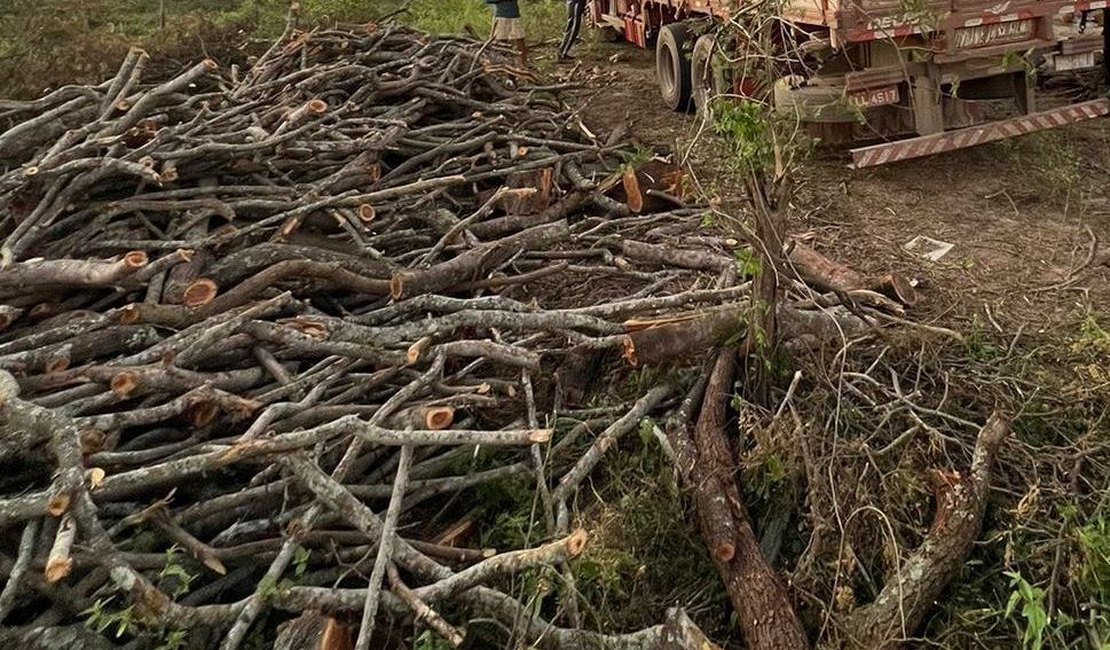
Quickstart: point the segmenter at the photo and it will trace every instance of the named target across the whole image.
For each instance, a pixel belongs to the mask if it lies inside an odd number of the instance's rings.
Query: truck
[[[716,96],[757,98],[772,105],[776,111],[797,116],[810,136],[826,144],[851,146],[852,167],[863,168],[954,150],[1103,116],[1110,112],[1107,97],[1037,109],[1035,76],[1042,71],[1081,71],[1102,66],[1110,84],[1110,70],[1105,57],[1110,30],[1103,27],[1110,0],[785,0],[774,4],[772,20],[751,20],[753,0],[590,0],[589,17],[593,25],[641,48],[655,47],[657,76],[663,101],[674,110],[702,109]],[[747,73],[745,46],[735,34],[725,39],[715,25],[745,21],[759,29],[773,29],[776,52],[797,65],[786,65],[769,81]]]

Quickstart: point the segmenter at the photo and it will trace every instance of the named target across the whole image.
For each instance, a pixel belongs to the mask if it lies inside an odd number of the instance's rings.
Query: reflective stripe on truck
[[[849,166],[856,169],[881,165],[960,149],[1091,119],[1110,113],[1110,99],[1104,98],[1061,107],[1014,118],[936,134],[853,149],[852,154],[853,161]]]

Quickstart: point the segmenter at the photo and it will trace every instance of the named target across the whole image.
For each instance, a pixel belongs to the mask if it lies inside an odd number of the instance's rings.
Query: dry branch
[[[924,541],[896,570],[873,602],[856,610],[845,623],[845,630],[856,645],[862,648],[898,648],[914,635],[950,581],[955,577],[979,534],[989,495],[991,472],[999,447],[1010,430],[1009,420],[996,411],[978,433],[970,470],[965,475],[939,473],[936,482],[937,505],[932,525]]]
[[[830,260],[805,244],[795,240],[790,244],[789,257],[790,266],[803,280],[822,291],[833,291],[848,292],[856,290],[868,290],[880,293],[907,306],[913,306],[918,301],[917,292],[908,280],[896,273],[892,273],[877,277],[865,276],[843,264]]]
[[[382,579],[384,579],[387,565],[391,563],[394,540],[397,536],[397,525],[405,492],[408,486],[409,474],[413,458],[413,449],[411,445],[404,445],[401,450],[392,493],[383,526],[383,530],[367,591],[359,634],[356,643],[356,650],[364,650],[368,647],[375,625]]]
[[[21,581],[30,566],[38,537],[40,525],[40,521],[36,519],[27,523],[21,535],[17,558],[14,565],[9,573],[7,581],[0,595],[0,624],[7,617],[16,601],[16,597],[21,587]]]
[[[455,628],[445,621],[438,613],[425,603],[409,588],[403,582],[395,566],[389,565],[388,570],[392,591],[413,611],[418,623],[424,623],[433,629],[453,647],[459,647],[466,640],[463,632]]]

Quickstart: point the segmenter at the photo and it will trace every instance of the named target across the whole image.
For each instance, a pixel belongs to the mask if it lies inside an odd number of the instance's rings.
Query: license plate
[[[900,98],[899,89],[897,85],[891,85],[886,87],[855,92],[848,94],[848,100],[852,106],[859,108],[868,108],[897,103]]]
[[[1034,20],[1018,20],[958,29],[955,32],[955,44],[958,49],[974,48],[988,45],[1026,40],[1032,35]]]
[[[1094,51],[1068,55],[1058,54],[1053,58],[1054,70],[1060,72],[1094,67],[1095,64]]]

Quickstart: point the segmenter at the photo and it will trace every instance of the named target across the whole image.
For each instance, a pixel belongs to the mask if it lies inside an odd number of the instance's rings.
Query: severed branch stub
[[[706,351],[724,344],[731,339],[739,339],[746,330],[750,310],[746,303],[712,311],[681,314],[660,319],[627,321],[625,327],[627,331],[622,340],[623,357],[630,365],[635,366],[675,360]]]
[[[66,578],[72,570],[73,561],[69,554],[73,545],[77,531],[76,523],[71,515],[67,513],[61,518],[55,540],[48,557],[45,569],[45,575],[47,582],[52,583],[58,582]]]
[[[856,647],[887,650],[902,647],[916,632],[948,584],[957,574],[980,531],[990,489],[991,469],[1000,445],[1011,429],[1009,419],[996,411],[979,431],[970,469],[965,475],[947,474],[936,480],[937,506],[932,526],[925,539],[890,577],[875,600],[869,604],[856,609],[844,623],[844,632]]]

